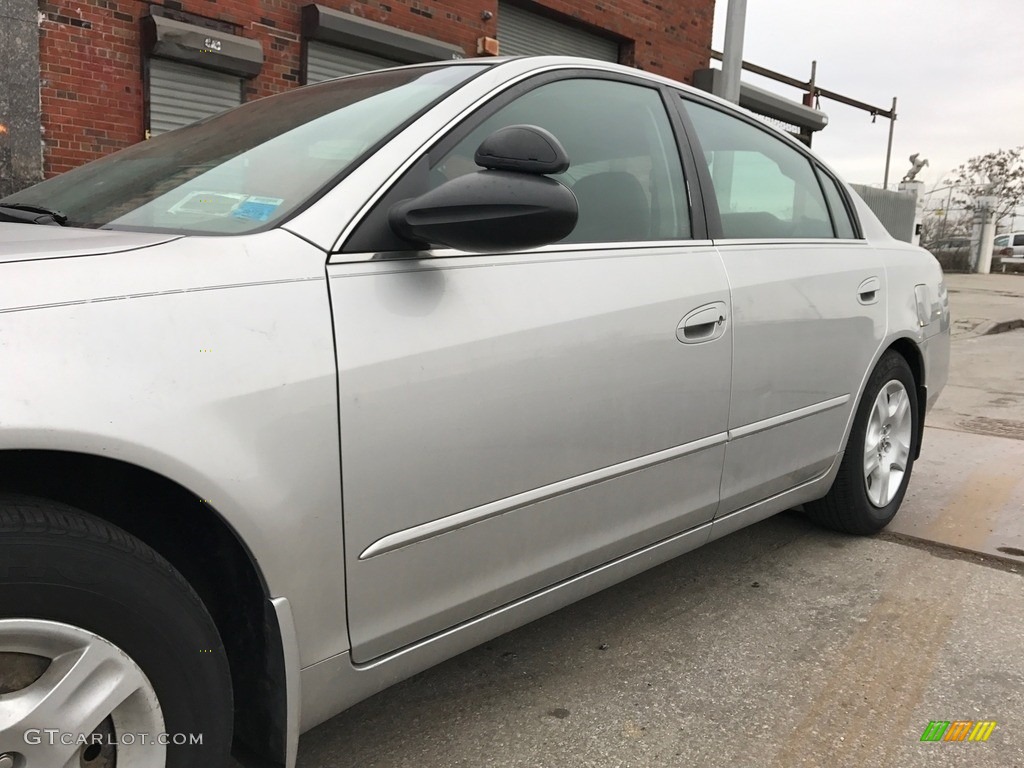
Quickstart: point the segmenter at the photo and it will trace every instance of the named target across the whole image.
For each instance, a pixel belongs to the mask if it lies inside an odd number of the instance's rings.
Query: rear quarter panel
[[[918,345],[924,361],[925,385],[928,390],[928,408],[931,408],[948,381],[951,325],[947,291],[942,270],[934,256],[922,248],[892,240],[892,244],[880,248],[885,262],[888,281],[889,345],[898,338],[912,338]],[[925,286],[926,322],[922,326],[915,287]]]
[[[893,238],[858,194],[848,187],[865,238],[881,257],[885,269],[884,299],[886,306],[886,330],[870,364],[865,370],[839,446],[839,451],[822,487],[826,492],[834,479],[846,448],[860,401],[869,378],[882,355],[901,339],[912,341],[920,352],[924,370],[924,383],[927,388],[927,410],[933,406],[948,380],[951,325],[947,294],[942,270],[936,258],[925,249]],[[917,285],[927,285],[930,307],[928,321],[923,327],[919,319],[915,289]]]
[[[925,385],[928,389],[928,409],[935,402],[948,380],[951,324],[947,293],[942,270],[937,259],[925,249],[892,238],[865,202],[853,190],[849,189],[865,236],[882,256],[886,273],[887,330],[885,338],[876,355],[876,359],[897,340],[903,338],[914,341],[921,353],[924,364]],[[922,325],[918,310],[915,289],[919,284],[927,288],[927,322]],[[866,373],[861,389],[870,373],[869,369]]]

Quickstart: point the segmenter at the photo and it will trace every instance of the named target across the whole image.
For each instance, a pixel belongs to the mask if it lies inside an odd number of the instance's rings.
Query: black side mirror
[[[557,174],[567,170],[570,163],[566,152],[556,137],[544,129],[537,126],[527,125],[514,125],[497,130],[481,143],[475,154],[474,161],[480,166],[489,169],[540,174]]]
[[[571,233],[578,219],[577,199],[568,188],[542,174],[562,172],[569,167],[566,151],[552,134],[536,126],[511,126],[492,133],[478,148],[475,160],[487,169],[458,177],[416,198],[398,203],[389,211],[388,222],[393,231],[404,239],[425,245],[439,244],[470,251],[518,250],[556,242]]]
[[[578,216],[577,202],[571,191],[557,181],[541,176],[493,170],[485,170],[456,178],[417,198],[399,203],[390,210],[389,223],[397,234],[408,240],[425,244],[442,244],[462,250],[477,251],[519,250],[555,242],[568,235],[575,227]]]

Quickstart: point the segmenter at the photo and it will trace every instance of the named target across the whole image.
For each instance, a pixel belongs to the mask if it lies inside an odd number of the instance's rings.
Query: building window
[[[241,104],[242,79],[231,75],[164,59],[152,58],[149,63],[149,111],[148,120],[150,135],[154,136],[184,126]]]
[[[306,46],[306,83],[314,83],[343,76],[400,65],[401,62],[350,49],[310,40]]]
[[[242,103],[242,79],[255,77],[262,69],[263,55],[260,43],[225,31],[158,15],[143,18],[143,48],[148,57],[147,70],[148,136],[158,135],[232,108]],[[160,6],[152,6],[155,13]]]

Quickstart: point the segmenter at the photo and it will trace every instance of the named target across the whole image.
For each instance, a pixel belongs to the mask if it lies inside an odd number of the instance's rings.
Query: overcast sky
[[[1024,0],[747,0],[744,60],[807,81],[812,60],[818,60],[817,85],[885,109],[898,97],[890,185],[899,181],[910,166],[908,157],[917,151],[930,162],[918,176],[930,188],[971,156],[1024,143]],[[829,115],[829,125],[812,140],[814,149],[849,182],[882,185],[889,121],[879,118],[873,125],[867,113],[822,98],[821,109]],[[712,46],[722,51],[728,0],[717,0]],[[744,80],[799,101],[799,90],[743,72]]]

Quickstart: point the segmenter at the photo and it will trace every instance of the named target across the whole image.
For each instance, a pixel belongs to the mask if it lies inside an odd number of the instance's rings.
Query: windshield
[[[448,65],[390,70],[326,82],[256,101],[141,143],[3,198],[0,203],[38,206],[65,214],[69,226],[182,232],[202,234],[239,234],[273,226],[322,192],[328,184],[356,164],[427,107],[487,67],[483,65]]]

